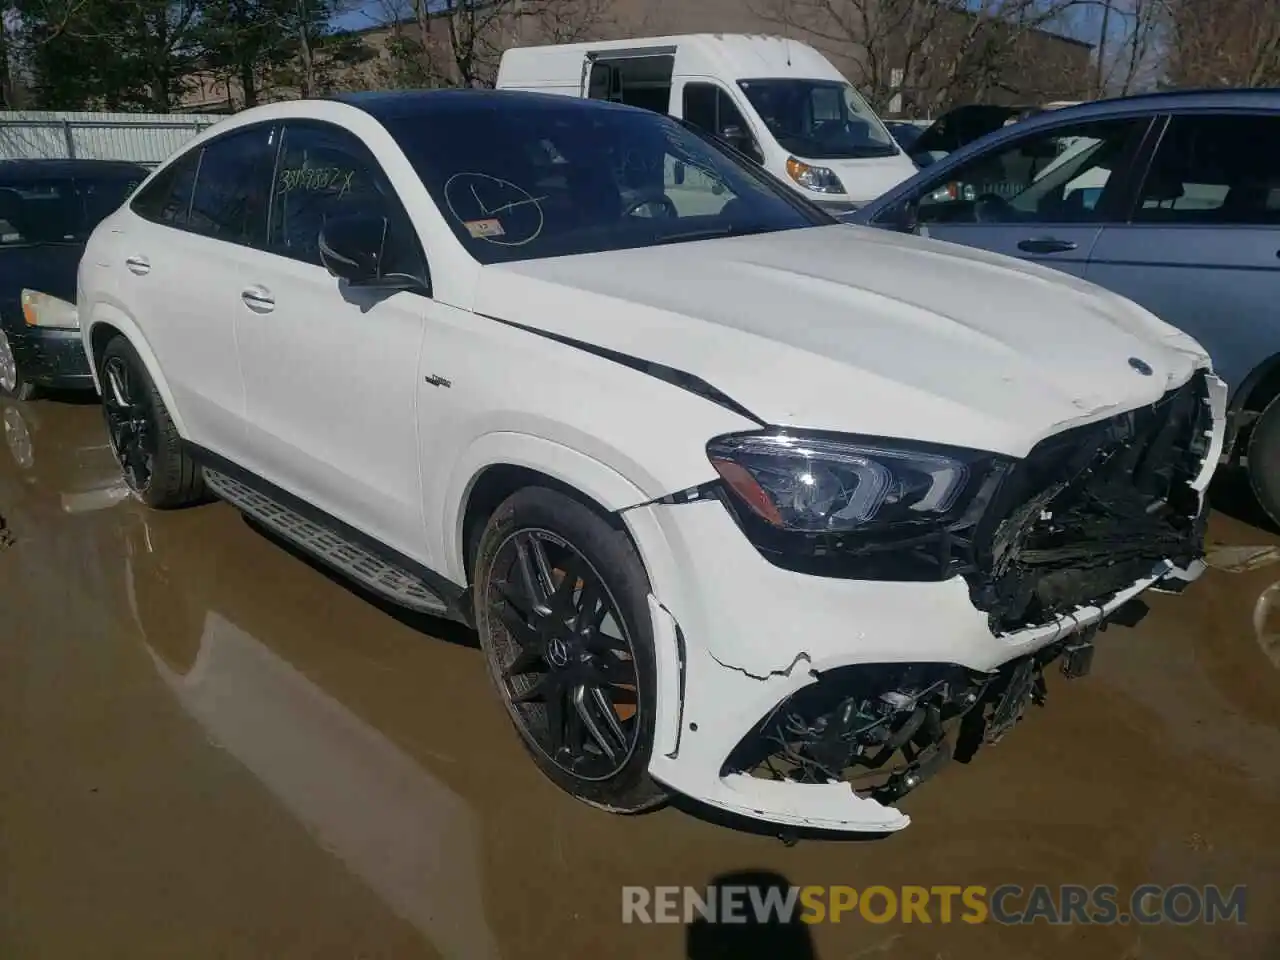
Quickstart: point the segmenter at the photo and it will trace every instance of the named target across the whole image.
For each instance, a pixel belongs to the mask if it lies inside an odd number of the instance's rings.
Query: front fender
[[[438,528],[442,535],[441,554],[447,567],[445,574],[455,583],[464,584],[468,582],[464,556],[463,527],[468,499],[476,481],[486,468],[498,465],[508,465],[534,470],[576,489],[610,511],[619,511],[651,499],[628,479],[606,464],[557,442],[525,433],[506,431],[496,431],[482,435],[473,442],[456,462],[451,472]]]
[[[81,335],[86,355],[89,361],[95,387],[101,393],[101,385],[98,374],[98,362],[93,350],[94,330],[106,325],[116,329],[128,339],[142,361],[180,435],[188,436],[181,414],[150,345],[140,328],[130,315],[117,305],[107,301],[98,301],[89,305],[88,311],[80,307]]]

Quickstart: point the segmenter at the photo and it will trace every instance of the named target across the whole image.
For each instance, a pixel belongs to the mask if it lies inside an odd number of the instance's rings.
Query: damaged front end
[[[756,723],[729,756],[720,773],[807,784],[847,782],[858,796],[889,804],[925,780],[953,756],[967,757],[983,743],[995,742],[1017,722],[1029,705],[1045,701],[1045,669],[1056,660],[1069,679],[1088,673],[1096,633],[1114,623],[1132,624],[1144,607],[1136,594],[1174,572],[1192,568],[1201,557],[1206,515],[1203,493],[1220,445],[1219,382],[1203,370],[1153,404],[1049,437],[1021,460],[995,460],[954,521],[926,536],[874,542],[853,537],[764,535],[759,524],[725,498],[758,551],[775,564],[821,576],[895,580],[906,570],[913,580],[964,578],[972,605],[985,615],[992,635],[1017,655],[988,672],[950,663],[858,663],[814,673],[815,681],[787,695]]]
[[[964,571],[974,605],[988,614],[994,634],[1042,624],[1082,606],[1095,605],[1150,574],[1161,563],[1185,569],[1202,556],[1207,510],[1196,484],[1212,447],[1214,419],[1206,373],[1200,371],[1181,387],[1171,391],[1153,405],[1060,433],[1043,441],[1007,471],[973,532],[972,555]]]
[[[745,773],[758,778],[802,784],[846,782],[856,794],[883,804],[893,803],[933,776],[952,758],[966,762],[982,745],[998,742],[1021,718],[1029,705],[1043,705],[1047,699],[1046,669],[1057,660],[1064,676],[1071,680],[1089,673],[1095,634],[1108,626],[1104,622],[1008,662],[996,670],[984,673],[953,664],[862,664],[831,670],[783,701],[751,730],[730,756],[721,774]]]

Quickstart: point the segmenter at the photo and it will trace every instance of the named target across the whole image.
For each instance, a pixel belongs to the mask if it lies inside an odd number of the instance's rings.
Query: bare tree
[[[389,29],[388,52],[381,80],[395,86],[485,86],[493,84],[503,49],[520,44],[573,42],[601,35],[611,21],[611,0],[383,0],[383,21]]]
[[[1123,96],[1157,86],[1169,37],[1171,10],[1169,0],[1104,0],[1096,50],[1094,96]]]
[[[756,14],[780,27],[788,35],[831,51],[853,51],[845,66],[850,80],[879,110],[888,110],[891,105],[906,113],[931,113],[960,100],[981,100],[995,90],[1009,87],[1027,56],[1022,46],[1030,34],[1061,24],[1067,11],[1084,0],[836,0],[753,0]]]
[[[1280,0],[1166,0],[1169,6],[1170,30],[1166,81],[1175,86],[1210,87],[1234,86],[1253,87],[1280,85]]]

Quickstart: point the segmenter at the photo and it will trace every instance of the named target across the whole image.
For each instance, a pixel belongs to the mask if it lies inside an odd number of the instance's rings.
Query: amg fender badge
[[[1150,377],[1153,373],[1153,368],[1140,358],[1134,357],[1130,357],[1127,362],[1131,368],[1142,375]]]

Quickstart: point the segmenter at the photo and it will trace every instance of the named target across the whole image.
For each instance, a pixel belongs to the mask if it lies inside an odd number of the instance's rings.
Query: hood
[[[1153,402],[1209,361],[1196,343],[1129,301],[1061,273],[969,247],[844,225],[487,266],[482,269],[474,308],[479,312],[695,374],[770,424],[946,443],[1020,456],[1049,434]]]

